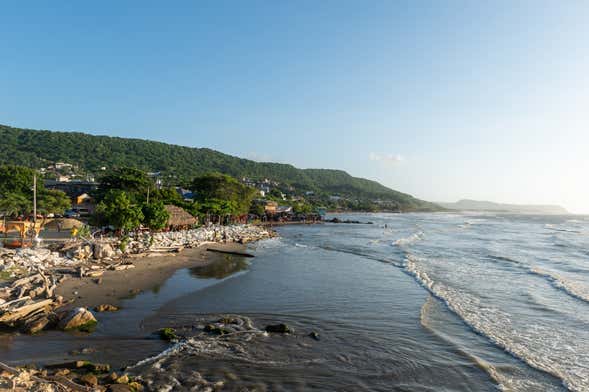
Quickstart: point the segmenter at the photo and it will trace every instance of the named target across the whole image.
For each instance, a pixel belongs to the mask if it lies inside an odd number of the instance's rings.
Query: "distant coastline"
[[[438,205],[449,210],[474,211],[481,211],[507,213],[522,214],[562,215],[568,215],[571,213],[563,207],[558,205],[534,205],[512,204],[497,203],[488,201],[481,201],[475,200],[463,199],[453,203],[443,202],[437,202]]]

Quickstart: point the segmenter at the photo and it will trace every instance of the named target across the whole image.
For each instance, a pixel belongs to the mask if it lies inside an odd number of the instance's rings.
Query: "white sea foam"
[[[504,391],[541,391],[546,392],[553,391],[555,392],[563,390],[556,385],[552,385],[541,378],[537,379],[525,372],[508,364],[503,364],[499,367],[490,363],[472,352],[470,345],[465,347],[458,341],[454,341],[453,335],[449,335],[438,329],[440,321],[431,320],[432,310],[435,300],[433,296],[429,296],[422,306],[420,314],[420,319],[422,326],[441,339],[452,345],[456,346],[456,350],[470,360],[478,367],[487,373],[491,379],[495,381],[499,390]]]
[[[535,266],[530,268],[520,261],[510,258],[502,256],[488,256],[492,259],[512,264],[517,266],[522,270],[524,270],[532,274],[539,276],[548,280],[554,288],[562,291],[572,297],[589,303],[589,289],[581,284],[568,280],[557,273]]]
[[[395,246],[405,246],[414,243],[423,239],[425,234],[421,231],[417,231],[419,232],[414,233],[407,237],[401,238],[394,241],[393,244]]]
[[[495,344],[535,368],[550,374],[560,379],[567,388],[574,391],[589,391],[589,376],[585,354],[577,351],[572,343],[576,340],[575,334],[566,330],[556,330],[549,326],[533,324],[524,330],[519,329],[512,321],[511,315],[496,307],[485,304],[476,296],[432,279],[422,266],[424,259],[408,254],[405,259],[405,270],[414,277],[433,295],[443,301],[446,305],[475,331],[486,337]]]
[[[589,303],[589,289],[579,284],[566,279],[557,273],[536,267],[530,269],[531,273],[547,278],[554,287],[577,299],[584,301]]]

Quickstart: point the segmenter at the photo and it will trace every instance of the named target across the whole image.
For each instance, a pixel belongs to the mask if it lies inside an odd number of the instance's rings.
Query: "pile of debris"
[[[20,329],[26,333],[33,334],[47,328],[56,327],[63,330],[77,329],[86,330],[96,324],[96,320],[91,312],[83,308],[77,308],[69,311],[59,312],[58,308],[64,305],[64,298],[54,295],[57,285],[65,278],[64,274],[57,278],[58,274],[48,274],[40,270],[33,274],[16,280],[0,288],[0,325]]]
[[[100,364],[87,361],[75,361],[61,364],[49,365],[44,369],[40,369],[23,367],[15,368],[0,362],[0,390],[47,392],[68,391],[82,392],[103,391],[120,391],[127,392],[144,390],[141,380],[126,373],[119,374],[111,371],[111,367],[107,364]]]
[[[14,276],[32,273],[38,270],[44,270],[59,266],[70,266],[78,263],[77,261],[63,256],[58,252],[45,248],[27,248],[15,250],[13,249],[0,248],[0,271],[2,278],[6,279]]]
[[[225,242],[246,243],[262,239],[273,237],[275,233],[267,228],[255,225],[243,225],[225,226],[214,225],[185,231],[158,233],[154,234],[154,246],[165,247],[197,247],[204,243],[217,242]]]
[[[250,225],[237,226],[212,226],[183,231],[155,233],[137,233],[124,238],[84,239],[74,240],[44,248],[28,248],[16,250],[0,248],[0,325],[18,328],[28,333],[36,333],[58,323],[59,319],[55,313],[56,309],[64,304],[64,299],[54,294],[57,286],[70,276],[100,278],[107,269],[117,271],[135,268],[129,258],[157,255],[166,252],[178,252],[185,248],[191,248],[213,242],[233,242],[244,243],[271,237],[275,234],[266,228]]]
[[[0,287],[0,324],[11,327],[20,327],[26,332],[31,333],[35,333],[43,329],[49,324],[58,320],[50,315],[55,308],[62,306],[63,298],[54,295],[55,290],[60,280],[53,274],[44,272],[42,268],[38,268],[37,272],[14,281],[4,287]]]

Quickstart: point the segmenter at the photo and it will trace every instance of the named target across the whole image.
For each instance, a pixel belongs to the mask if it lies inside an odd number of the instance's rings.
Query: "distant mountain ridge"
[[[437,202],[436,204],[441,206],[441,207],[453,210],[474,211],[490,211],[514,213],[533,214],[562,215],[570,214],[565,208],[557,205],[530,205],[508,204],[497,203],[488,201],[481,201],[464,199],[454,203]]]
[[[314,192],[327,195],[334,194],[351,199],[364,200],[379,200],[395,204],[402,211],[439,210],[439,206],[416,198],[410,195],[390,189],[375,181],[354,177],[342,170],[320,169],[299,169],[291,165],[266,162],[257,162],[232,156],[206,148],[194,148],[138,139],[91,135],[77,132],[59,132],[18,128],[0,125],[0,164],[14,164],[37,168],[56,162],[65,162],[75,164],[87,171],[99,173],[101,167],[133,167],[150,172],[161,172],[163,176],[179,180],[189,180],[196,176],[211,172],[220,172],[234,177],[267,178],[293,187],[300,192]]]

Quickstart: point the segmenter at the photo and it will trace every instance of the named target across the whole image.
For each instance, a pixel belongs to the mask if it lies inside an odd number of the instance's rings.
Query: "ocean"
[[[120,313],[107,315],[96,334],[77,338],[76,345],[101,347],[87,359],[110,360],[143,377],[151,390],[205,390],[214,386],[230,391],[558,391],[589,391],[589,217],[562,216],[525,216],[484,213],[418,213],[414,214],[362,214],[336,215],[342,219],[352,219],[372,224],[349,224],[297,225],[277,227],[280,237],[248,245],[254,259],[227,256],[206,267],[179,270],[158,289],[128,299]],[[246,321],[248,331],[219,337],[202,331],[203,325],[229,315]],[[149,336],[152,331],[171,325],[187,338],[170,346]],[[266,324],[286,323],[296,331],[288,335],[263,333]],[[9,359],[16,362],[30,338],[21,337],[13,341]],[[47,351],[58,351],[63,342],[62,332],[52,332],[44,341],[53,341]]]

